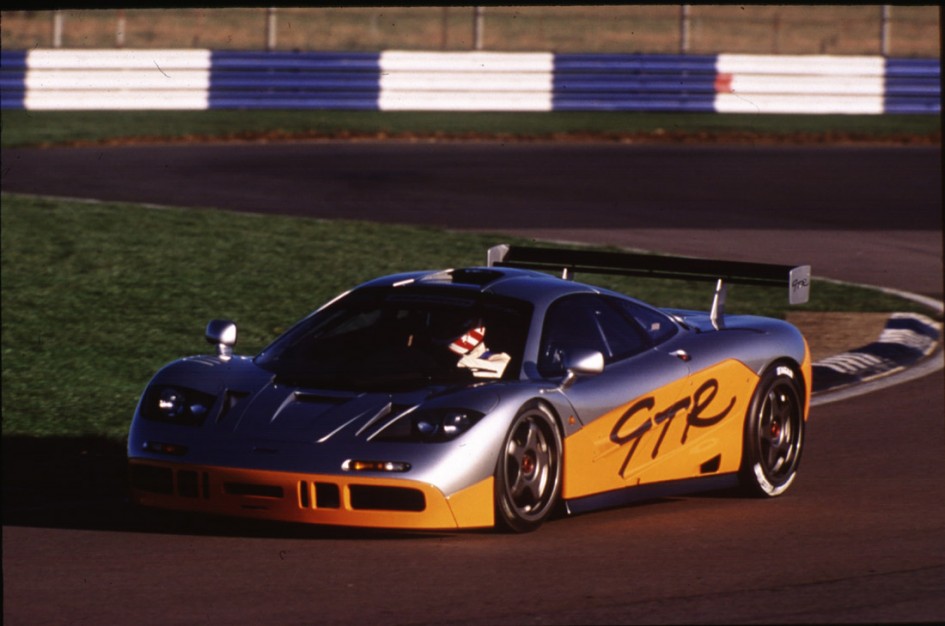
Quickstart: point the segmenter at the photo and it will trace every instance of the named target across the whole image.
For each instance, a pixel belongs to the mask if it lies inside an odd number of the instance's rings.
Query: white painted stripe
[[[551,111],[551,93],[471,92],[390,91],[382,91],[379,98],[379,110],[451,111]]]
[[[438,52],[388,51],[382,53],[380,59],[381,72],[379,106],[380,110],[475,111],[550,111],[552,104],[554,54],[548,53]]]
[[[198,110],[207,109],[211,54],[209,50],[169,50],[165,49],[111,50],[43,50],[31,50],[26,57],[27,71],[24,81],[27,88],[24,105],[27,110],[172,110],[177,109]]]
[[[162,71],[152,66],[151,68],[140,68],[123,71],[109,70],[87,70],[79,71],[57,70],[30,70],[25,77],[25,84],[28,90],[150,90],[154,89],[169,90],[181,89],[190,90],[204,90],[209,87],[210,73],[206,70],[189,70],[171,69]]]
[[[745,113],[848,114],[883,114],[883,98],[870,96],[821,96],[756,94],[717,94],[714,104],[717,113]]]
[[[552,72],[554,65],[554,53],[508,53],[486,52],[433,52],[411,51],[386,51],[381,53],[379,63],[382,72],[405,71],[417,71],[421,72],[434,71],[463,72]]]
[[[919,313],[905,312],[900,313],[894,313],[891,317],[891,319],[909,319],[914,320],[924,325],[939,331],[942,329],[942,324],[927,316]],[[941,308],[941,303],[939,303],[939,308]]]
[[[938,342],[931,338],[911,330],[907,329],[887,329],[883,330],[878,340],[879,343],[884,343],[897,344],[918,350],[925,355],[931,354]]]
[[[882,77],[842,76],[792,76],[765,74],[739,74],[733,76],[730,82],[731,92],[737,94],[772,94],[835,95],[861,95],[882,97],[884,93],[884,82]]]
[[[838,372],[849,374],[854,374],[868,369],[881,368],[892,368],[898,366],[894,361],[873,355],[864,353],[854,352],[849,352],[829,357],[814,364],[814,365],[831,369]]]
[[[39,49],[29,51],[26,59],[27,69],[65,69],[86,70],[109,69],[156,69],[167,72],[172,69],[198,69],[209,70],[211,54],[209,50],[201,49],[190,50],[158,49],[111,50],[105,49],[77,50],[73,49]]]
[[[720,54],[717,59],[716,68],[719,73],[734,74],[777,74],[794,75],[877,76],[882,77],[885,72],[885,59],[880,56],[842,56],[820,55],[766,55]]]
[[[446,91],[467,92],[472,91],[481,92],[485,91],[498,92],[502,91],[517,92],[550,92],[552,88],[552,77],[550,73],[514,72],[504,73],[440,72],[388,72],[381,75],[380,84],[382,90],[401,91]]]

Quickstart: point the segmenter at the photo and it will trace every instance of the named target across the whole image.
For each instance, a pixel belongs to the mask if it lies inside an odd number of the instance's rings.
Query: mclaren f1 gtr
[[[810,267],[500,245],[489,250],[486,266],[398,274],[369,281],[339,296],[301,320],[254,357],[235,355],[236,324],[214,319],[205,330],[216,354],[185,357],[161,368],[144,390],[133,418],[128,443],[131,492],[136,504],[161,508],[316,524],[413,529],[503,528],[521,533],[538,527],[557,511],[572,514],[660,496],[732,488],[763,497],[779,496],[793,484],[801,457],[811,389],[811,359],[803,334],[783,320],[724,313],[725,286],[732,281],[787,287],[792,304],[808,300]],[[713,280],[715,287],[711,310],[702,312],[654,307],[634,298],[574,280],[574,274],[589,272]]]

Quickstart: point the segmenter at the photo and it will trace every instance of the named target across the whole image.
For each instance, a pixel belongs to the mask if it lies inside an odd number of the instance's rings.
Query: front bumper
[[[129,465],[132,498],[138,504],[151,507],[288,522],[363,527],[409,529],[452,529],[490,527],[494,525],[493,478],[489,478],[449,496],[430,484],[399,478],[384,478],[356,475],[321,475],[194,465],[131,459]]]

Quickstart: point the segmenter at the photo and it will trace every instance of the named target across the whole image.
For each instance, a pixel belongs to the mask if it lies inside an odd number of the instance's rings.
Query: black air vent
[[[271,485],[265,485],[245,483],[227,482],[224,485],[224,492],[230,495],[251,496],[273,498],[283,498],[283,491],[282,487]]]
[[[717,454],[716,456],[701,464],[700,469],[700,474],[714,473],[718,471],[720,466],[721,456]]]
[[[361,485],[353,485],[349,486],[352,509],[374,510],[405,511],[419,512],[425,510],[425,498],[421,491],[414,489],[395,487],[388,487]]]

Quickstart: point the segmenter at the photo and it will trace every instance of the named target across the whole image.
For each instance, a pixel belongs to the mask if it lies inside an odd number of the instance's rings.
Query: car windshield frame
[[[296,386],[379,392],[407,391],[437,385],[465,385],[496,380],[514,380],[519,378],[533,310],[531,302],[477,290],[431,285],[367,286],[353,290],[312,314],[281,335],[254,359],[258,366],[275,374],[276,380]]]

